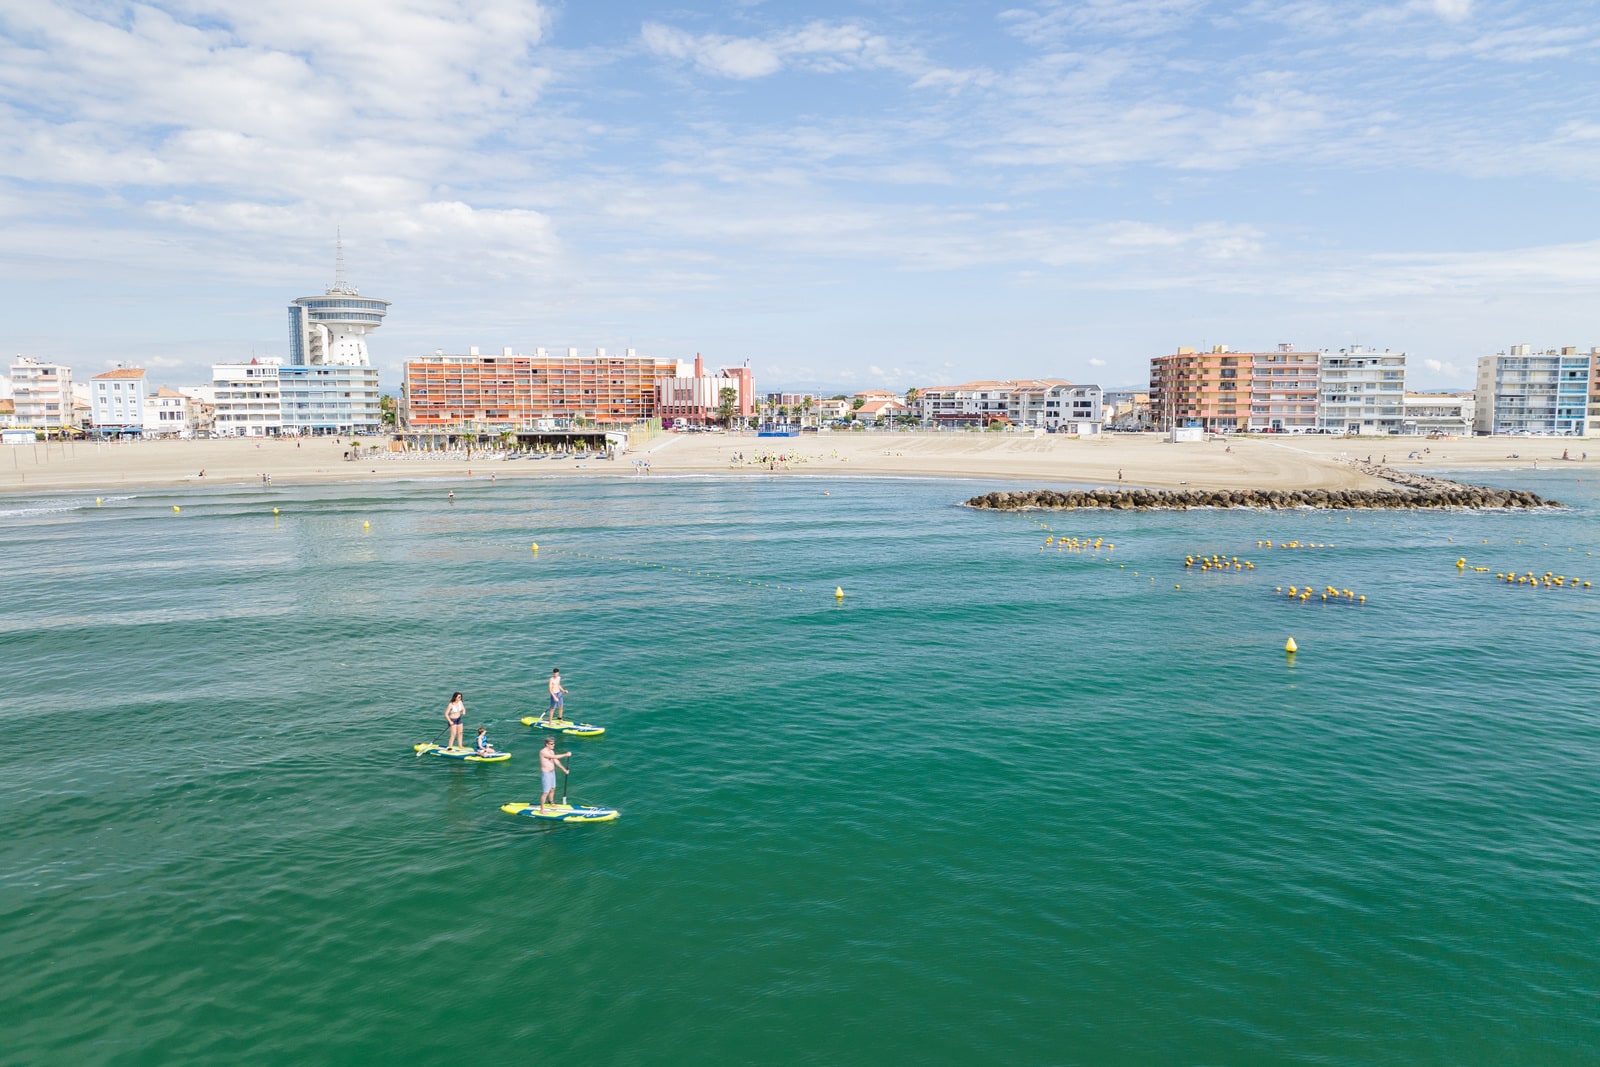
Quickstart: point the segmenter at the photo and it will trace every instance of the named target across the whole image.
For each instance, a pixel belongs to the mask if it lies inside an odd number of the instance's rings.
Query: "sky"
[[[155,385],[208,382],[210,363],[287,354],[286,304],[332,283],[335,234],[341,232],[349,281],[394,306],[368,344],[388,386],[407,357],[442,350],[595,346],[754,368],[759,389],[930,386],[978,378],[1047,376],[1119,387],[1147,381],[1149,358],[1183,346],[1387,348],[1409,352],[1411,388],[1470,386],[1475,359],[1515,344],[1600,346],[1600,0],[1521,4],[1499,0],[1085,0],[649,3],[538,3],[504,0],[193,0],[147,3],[0,0],[0,346],[94,374],[121,362],[146,366]]]

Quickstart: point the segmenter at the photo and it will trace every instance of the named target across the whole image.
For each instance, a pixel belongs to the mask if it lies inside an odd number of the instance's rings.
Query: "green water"
[[[951,506],[985,485],[936,481],[635,479],[458,485],[453,506],[442,482],[140,494],[0,499],[7,576],[0,611],[0,717],[11,739],[0,789],[8,829],[0,841],[0,1061],[20,1063],[864,1063],[1593,1063],[1600,1054],[1600,670],[1600,535],[1592,486],[1542,474],[1515,483],[1580,505],[1570,513],[1498,514],[986,514]],[[604,739],[570,741],[573,799],[620,807],[615,824],[553,827],[501,814],[499,804],[537,795],[536,737],[518,723],[559,665],[573,715],[608,726]],[[484,767],[417,757],[454,689],[513,761]],[[1509,569],[1588,576],[1591,590],[1508,589],[1492,572]],[[1271,590],[1292,583],[1352,588],[1367,605],[1288,604]],[[1044,550],[1040,522],[1116,544],[1096,555]],[[1256,570],[1202,575],[1181,566],[1186,551],[1237,553]],[[1332,549],[1266,550],[1258,539],[1333,542]]]

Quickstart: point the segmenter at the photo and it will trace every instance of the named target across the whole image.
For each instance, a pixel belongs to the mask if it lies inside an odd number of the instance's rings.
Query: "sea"
[[[0,721],[10,739],[0,780],[0,1062],[8,1064],[336,1063],[443,1064],[1596,1064],[1600,1053],[1600,487],[1580,473],[1455,471],[1456,477],[1538,491],[1570,507],[1516,512],[981,512],[960,503],[1005,482],[806,476],[517,478],[51,494],[0,498]],[[518,719],[543,709],[552,668],[569,688],[568,716],[605,727],[602,738],[563,738],[571,802],[618,808],[616,822],[569,826],[504,814],[501,804],[538,798],[538,735]],[[453,691],[510,762],[470,765],[413,752],[441,734]]]

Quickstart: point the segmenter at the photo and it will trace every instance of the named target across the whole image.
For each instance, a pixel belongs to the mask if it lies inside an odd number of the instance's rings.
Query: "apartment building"
[[[212,367],[215,402],[215,412],[213,418],[213,434],[226,437],[274,437],[282,435],[283,425],[281,405],[280,375],[281,363],[277,359],[253,360],[244,364],[219,364]]]
[[[143,415],[144,436],[155,438],[190,438],[194,436],[194,406],[189,397],[173,389],[163,386],[145,400]]]
[[[1250,422],[1255,354],[1234,352],[1225,345],[1216,345],[1208,353],[1180,346],[1173,354],[1152,358],[1150,374],[1150,398],[1156,428],[1164,430],[1179,427],[1199,427],[1212,432],[1230,432],[1247,428]]]
[[[1387,351],[1379,352],[1358,345],[1344,350],[1321,353],[1317,410],[1318,426],[1325,432],[1348,434],[1398,434],[1404,431],[1406,354]]]
[[[19,356],[17,362],[11,365],[12,397],[15,409],[14,416],[17,426],[48,430],[72,426],[74,404],[71,369],[65,366]]]
[[[1250,407],[1246,426],[1252,432],[1281,433],[1303,433],[1317,428],[1319,381],[1321,354],[1313,351],[1297,351],[1291,343],[1280,343],[1274,351],[1251,353],[1249,389]]]
[[[1534,353],[1528,344],[1518,344],[1496,355],[1480,357],[1477,366],[1474,430],[1484,434],[1541,434],[1579,436],[1600,431],[1600,391],[1594,377],[1600,368],[1600,347],[1581,354],[1574,346]]]
[[[146,373],[142,368],[120,367],[90,378],[93,428],[97,434],[142,434],[145,425]]]
[[[626,426],[658,414],[656,381],[688,376],[682,361],[641,357],[632,349],[613,354],[602,348],[581,355],[576,347],[557,350],[535,349],[532,355],[521,355],[506,347],[500,355],[481,356],[475,347],[462,356],[441,353],[409,359],[404,366],[401,416],[410,428],[455,431],[531,426],[540,420],[570,421],[580,419],[600,425]]]

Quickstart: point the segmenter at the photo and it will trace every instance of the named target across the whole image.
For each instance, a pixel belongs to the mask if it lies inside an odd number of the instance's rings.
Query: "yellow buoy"
[[[1297,645],[1293,637],[1289,637],[1285,645],[1285,652],[1292,655],[1297,651]]]
[[[96,506],[99,507],[101,506],[101,498],[97,497],[96,500]]]
[[[845,594],[841,586],[836,586],[834,593],[836,599],[842,600]]]
[[[532,552],[536,554],[539,550],[539,547],[536,542],[532,542],[530,547]]]
[[[363,529],[370,529],[370,521],[363,521]]]
[[[273,510],[273,513],[276,517],[279,513],[279,508],[275,507],[271,510]]]
[[[172,510],[175,514],[180,512],[180,507],[176,505],[172,505]]]

